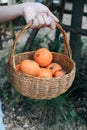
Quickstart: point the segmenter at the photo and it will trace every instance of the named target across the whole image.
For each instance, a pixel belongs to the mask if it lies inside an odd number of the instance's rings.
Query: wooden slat
[[[81,29],[76,27],[74,28],[71,27],[71,26],[63,24],[61,24],[64,29],[64,30],[69,31],[75,33],[81,34],[82,35],[87,36],[87,29],[82,29],[81,27]]]

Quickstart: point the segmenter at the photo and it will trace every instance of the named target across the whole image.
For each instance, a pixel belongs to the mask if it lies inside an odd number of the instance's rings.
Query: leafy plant
[[[39,36],[35,38],[34,42],[30,45],[29,50],[36,50],[40,48],[41,48],[41,43],[45,42],[44,41],[43,37],[42,39],[41,36]]]

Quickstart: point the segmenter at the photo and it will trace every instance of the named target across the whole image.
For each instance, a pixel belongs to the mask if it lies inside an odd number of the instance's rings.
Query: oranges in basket
[[[26,59],[22,61],[20,61],[22,62],[16,65],[16,70],[30,75],[42,78],[49,78],[62,76],[66,74],[66,72],[65,72],[60,64],[53,62],[53,55],[51,51],[50,51],[46,48],[41,48],[37,50],[36,50],[33,56],[33,59],[32,60],[28,59]]]

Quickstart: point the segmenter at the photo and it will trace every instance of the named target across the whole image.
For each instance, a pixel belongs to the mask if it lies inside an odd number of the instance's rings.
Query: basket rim
[[[14,65],[8,64],[10,68],[11,66],[17,73],[25,75],[25,76],[33,78],[37,80],[40,80],[45,81],[43,80],[47,81],[51,81],[50,80],[54,81],[56,79],[61,79],[61,77],[57,77],[47,78],[42,77],[42,78],[34,76],[21,72],[17,70],[15,70],[17,69],[12,66]],[[68,77],[68,75],[74,71],[76,71],[76,63],[73,61],[74,60],[65,55],[61,53],[55,52],[51,52],[54,53],[55,53],[59,55],[62,55],[70,60],[70,63],[71,61],[73,65],[73,69],[69,72],[63,76],[62,77],[62,78],[67,77]],[[36,51],[31,51],[27,52],[24,52],[16,54],[15,53],[15,57],[19,55],[29,54],[30,53],[34,53]]]
[[[74,64],[76,65],[75,61],[71,58],[64,54],[59,52],[53,52],[52,50],[52,55],[54,53],[60,55],[62,55],[68,59]],[[18,55],[26,54],[30,53],[34,53],[36,51],[30,51],[28,52],[23,52],[13,55],[16,57]]]

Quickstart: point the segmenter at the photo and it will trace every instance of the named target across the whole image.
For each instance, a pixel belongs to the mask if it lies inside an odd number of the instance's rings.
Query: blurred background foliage
[[[85,122],[87,122],[87,81],[87,50],[85,51],[84,43],[86,46],[87,38],[83,38],[82,41],[83,50],[81,56],[81,60],[80,69],[78,73],[78,75],[76,75],[76,77],[72,86],[66,93],[54,99],[50,100],[35,100],[27,98],[23,96],[16,92],[16,90],[13,91],[13,88],[10,83],[8,76],[8,69],[7,71],[8,65],[7,63],[8,61],[9,54],[2,58],[0,58],[0,95],[2,100],[5,104],[4,105],[4,110],[7,108],[15,106],[18,108],[21,107],[22,109],[22,113],[25,114],[30,110],[34,109],[35,111],[38,107],[42,114],[41,115],[40,120],[43,120],[43,114],[45,115],[46,119],[46,123],[45,125],[49,127],[53,124],[56,124],[60,129],[60,126],[61,122],[65,124],[67,127],[71,125],[72,122],[77,123],[79,120],[79,124],[80,124],[82,119]],[[49,50],[58,52],[59,51],[61,52],[64,40],[62,36],[61,35],[58,39],[50,40],[49,36],[46,34],[43,36],[45,37],[37,36],[34,41],[31,45],[29,49],[31,50],[35,50],[41,47],[42,47],[42,44],[44,41],[45,38],[45,42],[48,42],[48,46]],[[13,21],[14,23],[14,25],[19,25],[17,26],[25,25],[25,22],[24,18],[21,17]],[[23,46],[18,48],[17,48],[16,52],[19,53],[22,51]],[[21,3],[23,1],[21,0],[16,0],[17,3]],[[69,0],[67,1],[71,1],[73,0]],[[27,114],[26,116],[28,116]],[[10,53],[10,50],[9,51]],[[35,106],[35,109],[34,108]]]

